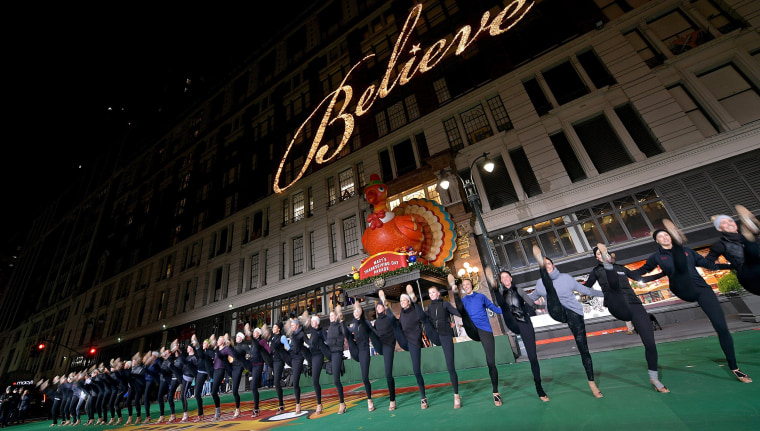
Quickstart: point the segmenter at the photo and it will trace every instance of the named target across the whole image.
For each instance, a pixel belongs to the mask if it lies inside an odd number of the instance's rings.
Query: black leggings
[[[58,398],[55,398],[53,402],[52,409],[51,408],[52,423],[53,425],[57,425],[60,407],[62,403],[62,400]]]
[[[124,392],[118,389],[111,390],[111,397],[109,401],[109,406],[111,413],[112,417],[122,418],[120,400],[123,399]]]
[[[588,381],[594,381],[594,375],[592,359],[588,349],[586,332],[585,327],[585,322],[583,316],[576,313],[570,310],[566,310],[567,324],[573,335],[586,372]]]
[[[340,373],[341,371],[343,359],[343,354],[342,350],[337,352],[331,352],[331,364],[333,376],[333,381],[339,396],[339,402],[344,404],[344,399],[343,386],[340,379],[341,377]]]
[[[441,346],[443,350],[452,386],[455,394],[458,394],[458,376],[455,369],[454,350],[454,346],[453,337],[449,334],[438,334]]]
[[[224,380],[225,374],[225,368],[215,369],[214,368],[211,389],[211,393],[215,407],[218,409],[220,408],[220,398],[218,393],[220,387]]]
[[[98,402],[97,409],[101,419],[107,421],[108,419],[109,406],[108,406],[111,396],[112,391],[110,389],[102,392],[99,396],[97,402]]]
[[[177,379],[173,379],[169,388],[168,398],[171,399],[171,406],[174,407],[174,398],[178,388],[179,388],[180,392],[180,399],[183,413],[185,414],[188,412],[187,393],[188,387],[193,381],[186,381],[182,377]],[[175,410],[172,410],[173,415]]]
[[[142,407],[142,401],[144,394],[147,382],[135,379],[133,389],[134,394],[131,394],[130,400],[134,399],[136,411],[136,415],[139,419],[141,417]],[[131,415],[131,403],[127,405],[130,410],[130,417]]]
[[[146,418],[151,418],[150,405],[150,394],[153,389],[158,387],[158,383],[155,381],[146,382],[143,398]]]
[[[691,279],[688,268],[688,262],[680,245],[674,243],[672,251],[675,269],[672,276],[668,274],[671,290],[680,298],[686,301],[698,303],[708,317],[718,336],[720,344],[731,370],[738,369],[732,337],[729,331],[720,303],[712,289],[708,287],[697,287]]]
[[[204,416],[204,412],[203,395],[202,397],[204,383],[208,379],[209,375],[205,373],[198,372],[196,375],[196,379],[194,397],[197,403],[197,416]]]
[[[366,395],[368,399],[372,399],[371,384],[369,377],[370,359],[370,353],[367,344],[367,349],[360,349],[358,354],[359,358],[362,379],[364,386]]]
[[[303,369],[303,357],[295,355],[291,357],[292,361],[291,362],[292,366],[291,371],[291,375],[294,393],[296,403],[300,405],[300,398],[301,394],[300,385],[300,381],[301,373]]]
[[[278,400],[278,406],[280,407],[284,406],[283,397],[282,379],[282,375],[284,367],[284,362],[278,360],[273,362],[273,372],[274,384]]]
[[[252,366],[251,374],[252,372],[251,391],[253,396],[254,404],[254,410],[259,410],[259,391],[258,389],[261,382],[264,364],[256,364]]]
[[[175,405],[174,400],[173,393],[170,389],[176,381],[176,379],[164,380],[166,379],[161,379],[159,385],[157,399],[159,406],[160,416],[165,416],[165,407],[164,396],[168,395],[167,397],[167,401],[169,405],[172,416],[175,414]]]
[[[86,401],[85,404],[85,411],[87,415],[89,420],[91,420],[91,421],[95,419],[95,408],[97,401],[97,394],[93,394],[93,395],[88,396]]]
[[[241,366],[233,367],[232,370],[232,391],[235,402],[236,409],[240,409],[240,401],[239,388],[242,374],[244,369],[242,365]]]
[[[745,241],[744,242],[744,262],[737,272],[737,277],[741,285],[748,291],[756,295],[760,295],[760,246],[757,241]]]
[[[408,346],[412,362],[413,368],[413,372],[415,376],[417,382],[421,397],[421,399],[425,399],[426,397],[424,380],[422,376],[421,369],[421,347],[417,346],[410,342]]]
[[[536,350],[535,331],[530,318],[525,322],[515,319],[519,328],[521,337],[526,350],[527,355],[529,359],[537,393],[539,397],[544,397],[546,394],[542,387],[541,381],[540,368]]]
[[[320,352],[320,354],[313,356],[312,357],[311,363],[312,381],[316,396],[317,404],[321,404],[321,386],[319,382],[324,361],[324,356]]]
[[[391,346],[383,344],[382,348],[385,368],[385,372],[386,380],[388,388],[390,401],[395,401],[395,380],[393,376],[393,366],[395,349],[395,345]]]
[[[629,303],[619,283],[618,275],[615,270],[606,270],[606,277],[608,281],[610,289],[605,293],[604,300],[605,305],[613,316],[624,321],[630,321],[638,333],[645,348],[645,357],[647,362],[648,370],[653,371],[658,371],[658,355],[655,340],[653,327],[648,314],[641,303]]]
[[[495,340],[492,332],[486,331],[478,328],[478,335],[486,357],[486,361],[489,372],[490,379],[492,384],[493,393],[498,393],[498,371],[495,362]]]

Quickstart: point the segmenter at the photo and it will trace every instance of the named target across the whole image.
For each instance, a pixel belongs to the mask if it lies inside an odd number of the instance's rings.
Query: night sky
[[[10,110],[0,160],[0,190],[4,197],[0,212],[0,252],[15,243],[23,242],[28,224],[66,186],[78,177],[78,165],[93,160],[120,136],[129,123],[138,124],[156,116],[159,109],[166,111],[167,100],[182,98],[185,77],[192,77],[194,84],[215,82],[270,40],[267,36],[280,25],[290,20],[277,10],[294,10],[305,1],[278,2],[263,8],[259,0],[233,4],[225,10],[193,9],[193,3],[177,3],[173,10],[157,10],[153,4],[143,9],[137,3],[124,3],[118,10],[115,6],[75,9],[69,4],[57,11],[39,4],[40,10],[21,11],[6,16],[6,21],[14,21],[19,30],[4,43],[11,46],[4,60],[7,75],[5,109]]]

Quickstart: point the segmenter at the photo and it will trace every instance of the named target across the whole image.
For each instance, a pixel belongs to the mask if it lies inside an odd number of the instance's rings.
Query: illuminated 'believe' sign
[[[409,52],[412,56],[403,66],[401,72],[394,75],[400,54],[406,50],[405,46],[411,32],[417,24],[422,8],[421,3],[414,7],[405,22],[391,55],[383,78],[378,88],[373,84],[367,87],[360,97],[353,113],[346,112],[353,97],[353,88],[345,84],[352,72],[360,65],[375,54],[370,54],[354,65],[344,77],[338,88],[326,96],[298,129],[288,147],[278,168],[274,181],[274,193],[282,193],[296,183],[304,174],[313,160],[320,164],[328,162],[335,158],[347,144],[353,132],[355,119],[367,113],[378,98],[386,98],[397,85],[402,86],[411,81],[415,75],[425,73],[437,66],[455,45],[454,55],[460,55],[482,34],[487,33],[492,37],[506,32],[519,22],[533,6],[533,1],[523,0],[515,0],[507,6],[489,22],[490,12],[486,11],[481,18],[480,27],[473,35],[470,25],[460,28],[450,42],[445,39],[439,40],[429,47],[418,60],[417,54],[421,51],[419,44],[413,46]],[[301,170],[291,183],[283,187],[279,185],[282,171],[295,142],[304,129],[327,102],[320,124]],[[327,145],[320,145],[326,127],[334,125],[338,121],[342,121],[344,126],[342,139],[332,154],[326,157],[329,150]],[[334,117],[334,107],[342,95],[344,102]]]

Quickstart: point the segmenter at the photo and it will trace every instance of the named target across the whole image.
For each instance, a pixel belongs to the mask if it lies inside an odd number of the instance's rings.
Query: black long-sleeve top
[[[383,345],[390,346],[395,346],[396,342],[396,339],[393,326],[395,319],[394,315],[386,310],[384,313],[378,313],[374,324],[376,332]]]
[[[457,309],[448,302],[440,298],[431,301],[426,312],[428,318],[438,334],[451,336],[452,334],[450,324],[450,316],[454,316],[461,317],[461,315]]]
[[[308,333],[309,337],[308,339],[309,351],[312,357],[318,356],[329,357],[330,355],[330,351],[326,343],[327,334],[320,326],[316,329],[310,327],[304,327],[304,331]]]
[[[118,382],[118,388],[120,392],[126,393],[129,389],[130,380],[131,376],[131,371],[128,369],[121,369],[115,372]]]
[[[369,350],[370,336],[372,329],[362,313],[358,320],[356,318],[350,327],[350,331],[353,335],[356,342],[357,347],[361,350]]]
[[[270,353],[269,346],[265,340],[261,338],[253,338],[251,344],[251,352],[250,361],[253,366],[271,362],[271,357]]]
[[[198,367],[199,362],[199,357],[194,354],[185,357],[181,355],[178,357],[183,358],[182,363],[182,369],[183,377],[189,377],[191,382],[199,372]]]
[[[331,352],[344,352],[344,331],[342,322],[335,321],[330,323],[327,333],[326,343]]]
[[[408,343],[412,344],[418,347],[422,347],[422,326],[415,303],[411,303],[409,307],[405,309],[402,308],[401,313],[398,319],[404,335]]]
[[[617,294],[623,294],[629,304],[641,304],[641,301],[631,287],[628,279],[646,281],[650,281],[655,278],[649,277],[642,277],[640,271],[633,271],[621,265],[613,264],[613,269],[618,276],[618,284],[620,287],[620,291],[616,292],[611,287],[607,277],[607,273],[601,262],[590,272],[584,286],[591,287],[598,281],[605,296]]]
[[[213,349],[204,349],[200,346],[193,345],[194,355],[196,358],[195,367],[196,365],[197,372],[208,373],[213,373],[213,361],[215,353]]]
[[[248,370],[252,369],[251,368],[249,359],[245,356],[251,354],[251,348],[249,344],[245,342],[237,344],[231,349],[231,355],[229,355],[233,358],[232,367],[235,368],[240,368],[242,367]]]
[[[175,376],[175,375],[172,369],[173,359],[173,355],[165,359],[161,358],[160,369],[160,380],[162,383],[171,381]]]
[[[671,276],[675,271],[672,252],[676,249],[664,249],[658,246],[658,251],[652,254],[643,265],[636,270],[631,272],[633,279],[642,279],[642,275],[652,271],[659,266],[662,272],[646,278],[650,281],[665,276]],[[731,265],[718,264],[703,257],[691,249],[686,247],[681,247],[687,258],[687,265],[690,277],[696,287],[705,288],[709,289],[710,287],[696,269],[697,266],[712,270],[731,269]],[[677,295],[679,286],[669,286]]]
[[[298,361],[302,362],[304,358],[311,355],[307,348],[305,344],[305,333],[303,327],[299,326],[297,329],[291,333],[290,349],[289,353],[292,361]]]
[[[723,232],[720,239],[716,242],[712,244],[710,250],[705,259],[711,262],[714,262],[722,255],[729,261],[734,270],[743,266],[745,258],[744,253],[746,239],[739,233],[733,233]]]
[[[270,338],[269,342],[269,346],[272,354],[273,361],[280,361],[287,364],[291,364],[291,358],[282,341],[283,334],[275,334],[273,333]]]

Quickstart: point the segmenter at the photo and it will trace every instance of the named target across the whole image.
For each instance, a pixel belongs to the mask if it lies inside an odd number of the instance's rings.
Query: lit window
[[[445,78],[440,78],[433,83],[433,85],[437,100],[440,105],[450,100],[451,98],[447,85]]]
[[[452,149],[457,150],[463,148],[463,142],[458,125],[453,117],[449,119],[444,121],[444,125],[449,143]]]
[[[499,131],[504,131],[512,129],[513,127],[507,112],[499,95],[487,100],[490,111],[491,111]]]
[[[460,114],[464,128],[469,140],[470,144],[474,144],[493,135],[493,133],[484,112],[482,105],[478,105]]]
[[[304,218],[305,214],[304,194],[303,190],[293,195],[292,201],[293,211],[293,222],[299,221]]]

